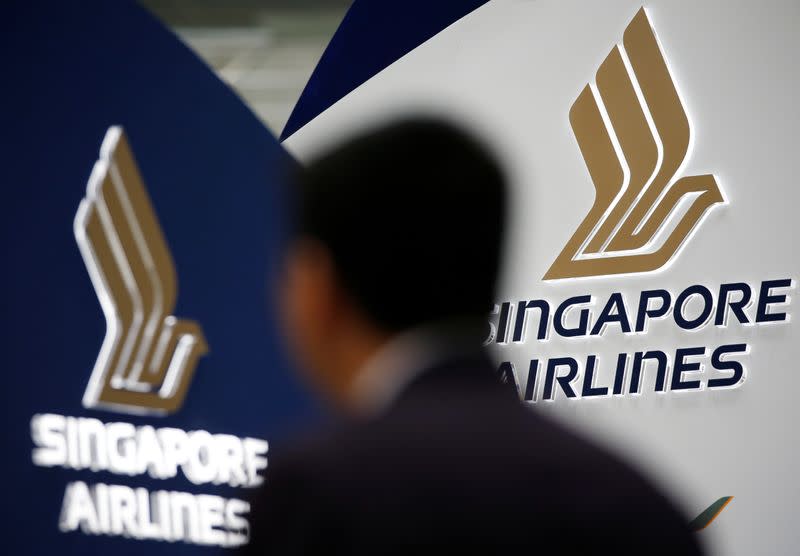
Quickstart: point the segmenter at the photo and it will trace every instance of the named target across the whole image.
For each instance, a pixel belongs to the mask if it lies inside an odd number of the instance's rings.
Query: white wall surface
[[[800,276],[796,136],[800,123],[797,101],[800,3],[687,0],[652,1],[645,4],[693,126],[694,144],[681,176],[714,173],[728,202],[712,209],[674,261],[662,270],[638,275],[544,282],[542,277],[592,205],[594,189],[568,120],[569,109],[642,4],[633,0],[579,1],[494,0],[440,33],[348,95],[284,142],[300,160],[308,160],[327,145],[359,129],[399,114],[421,110],[451,117],[477,131],[494,146],[510,170],[514,195],[503,282],[497,302],[544,298],[555,304],[573,295],[592,294],[596,316],[610,293],[621,290],[634,310],[641,290],[663,288],[675,294],[692,284],[704,284],[713,291],[725,282],[747,282],[757,288],[761,281]],[[649,472],[691,518],[722,495],[736,498],[700,536],[712,554],[796,554],[799,539],[795,503],[800,495],[800,453],[795,426],[800,415],[796,402],[800,380],[796,352],[800,337],[796,322],[753,326],[709,326],[685,332],[668,319],[652,322],[646,334],[626,335],[613,325],[601,337],[536,341],[531,329],[525,342],[492,347],[498,361],[513,361],[524,389],[529,359],[568,355],[581,359],[595,353],[610,375],[618,353],[658,348],[673,355],[675,348],[748,342],[751,352],[740,358],[747,370],[745,380],[735,389],[656,393],[647,374],[642,395],[538,402],[532,406],[614,446]],[[793,317],[793,301],[781,307]]]

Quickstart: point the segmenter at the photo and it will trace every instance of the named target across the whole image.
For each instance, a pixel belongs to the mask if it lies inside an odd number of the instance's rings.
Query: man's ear
[[[300,239],[294,242],[287,252],[281,299],[284,327],[291,350],[306,378],[323,396],[337,403],[344,397],[347,376],[341,373],[340,356],[343,338],[341,331],[348,328],[343,321],[347,318],[347,304],[337,278],[335,265],[328,249],[323,245],[313,240]]]
[[[317,344],[330,334],[332,326],[336,325],[339,301],[335,265],[328,249],[317,240],[302,238],[294,241],[287,251],[285,266],[284,285],[281,293],[287,327],[296,340],[304,344]],[[307,345],[306,349],[318,346]]]

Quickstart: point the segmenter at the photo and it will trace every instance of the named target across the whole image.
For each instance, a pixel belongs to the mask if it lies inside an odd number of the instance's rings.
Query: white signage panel
[[[798,378],[795,351],[800,336],[794,317],[799,266],[795,144],[800,116],[796,101],[799,4],[789,2],[654,1],[561,2],[493,1],[452,25],[375,76],[302,128],[283,144],[303,161],[342,137],[401,114],[424,112],[454,119],[486,138],[510,170],[513,197],[503,279],[493,316],[490,346],[499,366],[514,373],[522,398],[534,408],[564,421],[609,444],[644,468],[692,518],[722,497],[733,497],[710,525],[698,533],[712,554],[794,554],[797,539],[793,503],[800,494],[796,434]]]

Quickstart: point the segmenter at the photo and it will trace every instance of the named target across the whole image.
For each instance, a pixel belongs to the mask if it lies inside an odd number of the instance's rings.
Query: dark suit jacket
[[[251,514],[251,542],[245,554],[335,554],[364,555],[427,553],[407,549],[432,548],[447,554],[462,550],[499,554],[503,548],[524,549],[526,553],[587,554],[685,555],[701,553],[694,535],[688,528],[686,519],[638,472],[608,453],[521,405],[510,387],[499,383],[488,360],[477,357],[451,360],[421,374],[386,412],[366,422],[351,423],[269,463],[264,489],[254,501]]]

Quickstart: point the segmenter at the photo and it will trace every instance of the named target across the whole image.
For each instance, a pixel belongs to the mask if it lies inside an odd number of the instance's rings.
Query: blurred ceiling
[[[228,83],[275,134],[279,134],[322,53],[339,24],[351,2],[338,0],[140,0],[142,4],[163,21]]]

